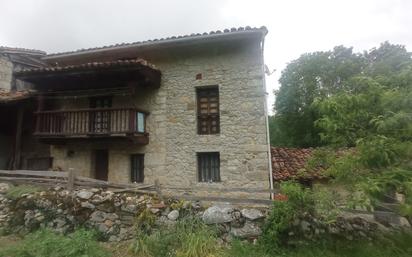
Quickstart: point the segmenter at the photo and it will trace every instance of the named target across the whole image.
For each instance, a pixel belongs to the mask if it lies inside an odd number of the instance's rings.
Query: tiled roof
[[[272,169],[274,181],[281,181],[297,179],[313,180],[314,179],[324,178],[326,176],[323,173],[324,169],[321,167],[316,167],[309,170],[306,167],[307,162],[312,155],[315,149],[311,148],[299,149],[295,148],[271,147]]]
[[[18,91],[12,91],[0,90],[0,103],[7,103],[9,102],[16,101],[28,98],[32,95],[33,91],[28,90]]]
[[[0,53],[20,53],[27,54],[42,55],[46,55],[46,52],[40,50],[32,49],[21,48],[13,47],[0,46]]]
[[[54,56],[68,54],[84,52],[88,51],[104,49],[109,48],[114,48],[128,46],[136,46],[146,44],[156,43],[171,42],[177,41],[183,39],[191,39],[202,38],[208,36],[220,34],[232,34],[246,32],[261,32],[265,35],[267,32],[267,28],[263,26],[259,28],[251,27],[248,26],[244,27],[235,28],[213,31],[202,33],[193,33],[189,35],[175,36],[164,38],[150,40],[140,41],[129,43],[122,43],[118,44],[99,47],[83,49],[79,49],[74,51],[63,52],[48,54],[45,58]]]
[[[155,66],[142,59],[136,59],[132,60],[122,60],[102,62],[94,62],[76,65],[58,66],[51,66],[39,68],[29,69],[24,69],[20,71],[16,72],[16,75],[22,75],[33,74],[53,72],[68,71],[84,70],[100,68],[119,67],[141,66],[145,66],[155,70],[157,70]]]

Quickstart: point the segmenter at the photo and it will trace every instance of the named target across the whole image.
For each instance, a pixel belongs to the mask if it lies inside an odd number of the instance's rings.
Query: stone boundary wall
[[[156,227],[171,226],[184,217],[189,215],[201,218],[205,224],[217,227],[220,237],[225,242],[229,242],[234,238],[254,240],[261,235],[265,218],[269,213],[269,208],[252,208],[238,207],[227,204],[203,205],[198,202],[182,201],[169,199],[162,202],[157,198],[145,195],[139,195],[128,193],[115,193],[98,189],[83,189],[70,192],[60,187],[53,188],[12,197],[7,193],[11,186],[0,182],[0,230],[7,230],[14,233],[26,233],[41,228],[48,228],[63,233],[68,233],[79,227],[93,228],[99,231],[103,240],[114,241],[120,241],[134,238],[136,234],[135,221],[139,214],[145,210],[149,210],[156,218]],[[399,227],[411,227],[407,220],[402,224],[381,224],[369,215],[347,215],[338,218],[336,222],[330,224],[326,224],[312,217],[303,217],[294,221],[288,233],[288,243],[295,243],[302,239],[314,240],[326,234],[342,236],[350,241],[359,238],[372,240],[378,232],[387,232]]]

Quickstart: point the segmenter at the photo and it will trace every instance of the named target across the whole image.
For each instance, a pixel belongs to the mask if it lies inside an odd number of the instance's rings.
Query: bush
[[[298,184],[293,182],[285,182],[281,184],[281,193],[287,196],[287,200],[283,201],[275,201],[269,216],[268,217],[264,226],[262,239],[264,244],[270,246],[269,248],[279,247],[284,242],[286,233],[291,223],[296,219],[301,216],[314,213],[314,201],[312,192]]]
[[[80,229],[71,234],[64,236],[65,235],[56,234],[48,230],[40,230],[32,234],[27,235],[21,243],[0,251],[0,257],[7,257],[11,256],[16,257],[80,257],[78,256],[87,257],[100,257],[109,256],[108,254],[98,243],[93,232]]]

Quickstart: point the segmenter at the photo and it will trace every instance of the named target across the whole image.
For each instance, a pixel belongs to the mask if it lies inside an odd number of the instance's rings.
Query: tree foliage
[[[373,124],[367,122],[377,113],[381,113],[389,107],[405,109],[393,101],[401,100],[403,105],[409,105],[411,100],[407,99],[400,90],[409,88],[412,80],[411,67],[411,55],[403,46],[395,45],[385,42],[379,47],[363,53],[354,53],[352,48],[337,46],[331,51],[304,54],[298,59],[291,62],[282,73],[280,80],[281,88],[275,92],[276,100],[274,108],[275,114],[271,119],[270,126],[272,134],[271,141],[272,145],[303,147],[326,145],[331,142],[332,138],[341,144],[354,145],[357,137],[362,136]],[[392,125],[388,119],[386,126],[397,126],[397,122],[407,122],[408,117],[404,113],[392,114],[387,112],[385,117],[392,115]],[[324,117],[324,112],[335,113],[335,117]],[[358,110],[348,114],[347,110]],[[323,100],[330,100],[324,104]],[[324,133],[326,128],[329,133]],[[335,135],[330,135],[333,130]],[[353,124],[348,124],[349,120]],[[335,136],[339,134],[339,138]]]

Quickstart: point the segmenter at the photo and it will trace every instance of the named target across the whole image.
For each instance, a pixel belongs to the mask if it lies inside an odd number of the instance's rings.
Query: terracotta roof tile
[[[305,167],[307,162],[312,155],[315,149],[311,148],[301,149],[295,148],[291,148],[271,147],[272,168],[274,181],[280,181],[298,179],[308,179],[310,180],[320,178],[325,178],[324,171],[323,167],[317,167],[308,171]]]
[[[193,33],[189,35],[175,36],[157,39],[154,39],[129,43],[121,43],[117,44],[91,48],[80,49],[73,51],[62,52],[49,54],[45,57],[51,57],[59,55],[77,53],[108,48],[125,47],[123,46],[141,45],[151,43],[164,42],[168,41],[172,42],[176,40],[185,39],[191,39],[204,37],[209,35],[222,34],[232,34],[242,32],[251,32],[255,31],[258,32],[260,31],[265,34],[267,33],[267,28],[263,26],[258,28],[247,26],[245,27],[233,28],[229,29],[225,29],[222,31],[219,30],[202,33]]]
[[[0,90],[0,103],[6,103],[20,100],[25,99],[30,97],[34,91],[29,90],[17,91],[12,91]]]
[[[28,69],[24,69],[15,73],[17,75],[23,75],[41,73],[67,71],[83,70],[99,68],[117,67],[138,66],[145,66],[155,70],[157,70],[155,66],[142,59],[135,59],[133,60],[122,60],[102,62],[94,62],[81,64],[77,65],[57,66],[51,66],[38,68]]]

